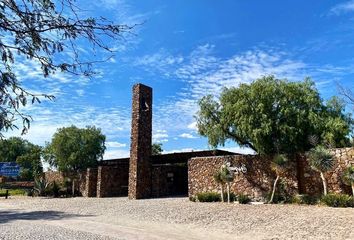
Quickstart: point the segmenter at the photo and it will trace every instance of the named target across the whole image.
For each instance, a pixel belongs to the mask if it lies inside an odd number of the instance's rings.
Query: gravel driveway
[[[17,197],[10,199],[0,199],[0,239],[118,239],[234,239],[354,239],[354,209],[333,208],[316,206],[278,205],[249,205],[210,203],[194,203],[185,198],[167,198],[130,201],[126,198],[79,198],[57,199]]]

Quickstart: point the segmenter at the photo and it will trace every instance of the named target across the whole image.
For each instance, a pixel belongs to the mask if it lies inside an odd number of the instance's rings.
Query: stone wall
[[[128,163],[124,164],[120,164],[115,166],[99,166],[97,173],[97,197],[106,197],[127,196],[128,194],[128,183],[129,171],[129,167]]]
[[[188,163],[188,182],[189,196],[193,196],[199,192],[203,192],[220,191],[220,187],[215,182],[213,178],[214,173],[226,162],[230,162],[233,167],[245,165],[248,172],[236,175],[231,187],[231,191],[237,194],[244,193],[256,199],[261,199],[267,196],[271,190],[273,183],[275,179],[275,175],[270,168],[270,158],[264,157],[257,155],[239,155],[237,156],[226,156],[212,157],[192,158]],[[297,163],[292,164],[284,180],[287,190],[291,194],[295,194],[299,192],[298,182],[302,182],[304,188],[303,193],[314,194],[322,194],[322,183],[318,173],[310,168],[307,162],[305,155],[299,157]],[[350,193],[350,188],[344,185],[341,179],[344,169],[351,164],[354,165],[354,148],[333,149],[332,152],[336,158],[336,162],[333,170],[329,172],[325,175],[328,183],[328,188],[329,192],[344,193]],[[300,174],[296,164],[300,164],[303,169]]]
[[[75,193],[79,195],[86,196],[86,171],[83,171],[78,174],[76,179],[75,182]],[[57,184],[62,185],[64,184],[65,176],[62,172],[58,171],[48,171],[44,173],[45,178],[47,182],[52,183],[55,181]],[[69,176],[68,176],[69,178],[71,177]]]
[[[343,183],[342,178],[343,173],[346,168],[351,165],[354,165],[354,148],[341,148],[339,149],[335,149],[331,150],[332,154],[334,155],[336,160],[333,170],[325,174],[325,177],[327,181],[328,187],[328,192],[338,193],[342,193],[351,194],[351,188]],[[323,189],[322,182],[320,178],[320,174],[309,167],[306,161],[304,173],[306,193],[322,193]]]
[[[64,176],[62,172],[56,171],[48,171],[44,173],[46,181],[51,183],[55,181],[55,182],[59,183],[63,183],[64,181]]]

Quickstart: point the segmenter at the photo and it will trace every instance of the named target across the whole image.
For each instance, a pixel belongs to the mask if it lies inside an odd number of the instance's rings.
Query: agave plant
[[[317,147],[310,150],[308,156],[309,163],[312,168],[320,173],[320,175],[323,185],[323,189],[324,195],[327,195],[327,184],[326,180],[324,176],[324,173],[331,170],[333,168],[334,164],[334,159],[332,154],[325,148],[321,146],[317,146]]]
[[[40,177],[40,178],[35,179],[35,184],[34,189],[38,194],[40,196],[44,196],[46,191],[47,190],[49,186],[49,182],[47,182],[47,181],[44,177]]]
[[[343,179],[344,183],[350,186],[351,186],[352,190],[353,198],[354,196],[354,166],[349,166],[345,171],[343,175]]]
[[[271,164],[271,168],[276,174],[276,178],[274,182],[273,188],[270,200],[270,203],[274,202],[273,201],[276,188],[277,184],[279,180],[284,174],[287,171],[289,163],[288,158],[283,154],[277,154],[273,159]]]

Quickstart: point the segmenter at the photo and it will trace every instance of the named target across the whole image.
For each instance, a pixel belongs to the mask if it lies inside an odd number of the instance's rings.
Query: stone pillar
[[[87,169],[86,180],[86,190],[85,197],[96,197],[97,195],[97,175],[98,171],[97,168],[89,168]]]
[[[135,84],[133,88],[132,117],[131,134],[130,161],[129,166],[129,184],[128,195],[129,199],[134,199],[149,198],[151,195],[151,165],[150,161],[152,138],[152,88],[141,84]]]

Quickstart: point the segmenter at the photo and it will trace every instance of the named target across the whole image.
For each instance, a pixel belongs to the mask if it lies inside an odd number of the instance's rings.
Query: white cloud
[[[179,137],[183,138],[194,139],[192,138],[196,138],[198,137],[191,135],[193,134],[187,133],[183,133],[179,135]]]
[[[125,158],[130,156],[130,151],[128,150],[122,149],[116,150],[118,149],[107,149],[104,154],[103,159],[105,160],[112,159]]]
[[[166,130],[164,130],[158,129],[160,130],[156,130],[153,134],[152,137],[152,141],[155,143],[159,143],[168,142],[168,139],[169,135],[168,135]]]
[[[176,132],[180,134],[187,130],[196,130],[195,116],[198,109],[197,101],[207,94],[212,94],[218,96],[224,87],[236,87],[241,83],[249,83],[256,79],[266,75],[272,74],[280,78],[287,78],[291,80],[301,80],[305,75],[305,70],[308,66],[302,61],[292,59],[291,55],[284,52],[271,49],[255,49],[244,52],[225,58],[216,57],[214,54],[215,45],[206,44],[196,48],[187,56],[183,56],[184,61],[180,64],[174,65],[174,69],[171,78],[184,82],[184,87],[180,89],[176,97],[168,99],[154,108],[154,124],[162,128],[168,129],[172,132]],[[163,69],[155,69],[157,74],[165,74]]]
[[[350,0],[352,1],[347,1],[336,5],[332,8],[330,10],[330,14],[340,15],[338,14],[340,14],[354,11],[354,0]]]
[[[187,126],[188,129],[196,131],[198,130],[197,127],[197,122],[193,122]]]
[[[111,141],[109,142],[106,142],[105,144],[107,148],[120,148],[128,146],[126,145],[128,144]]]

